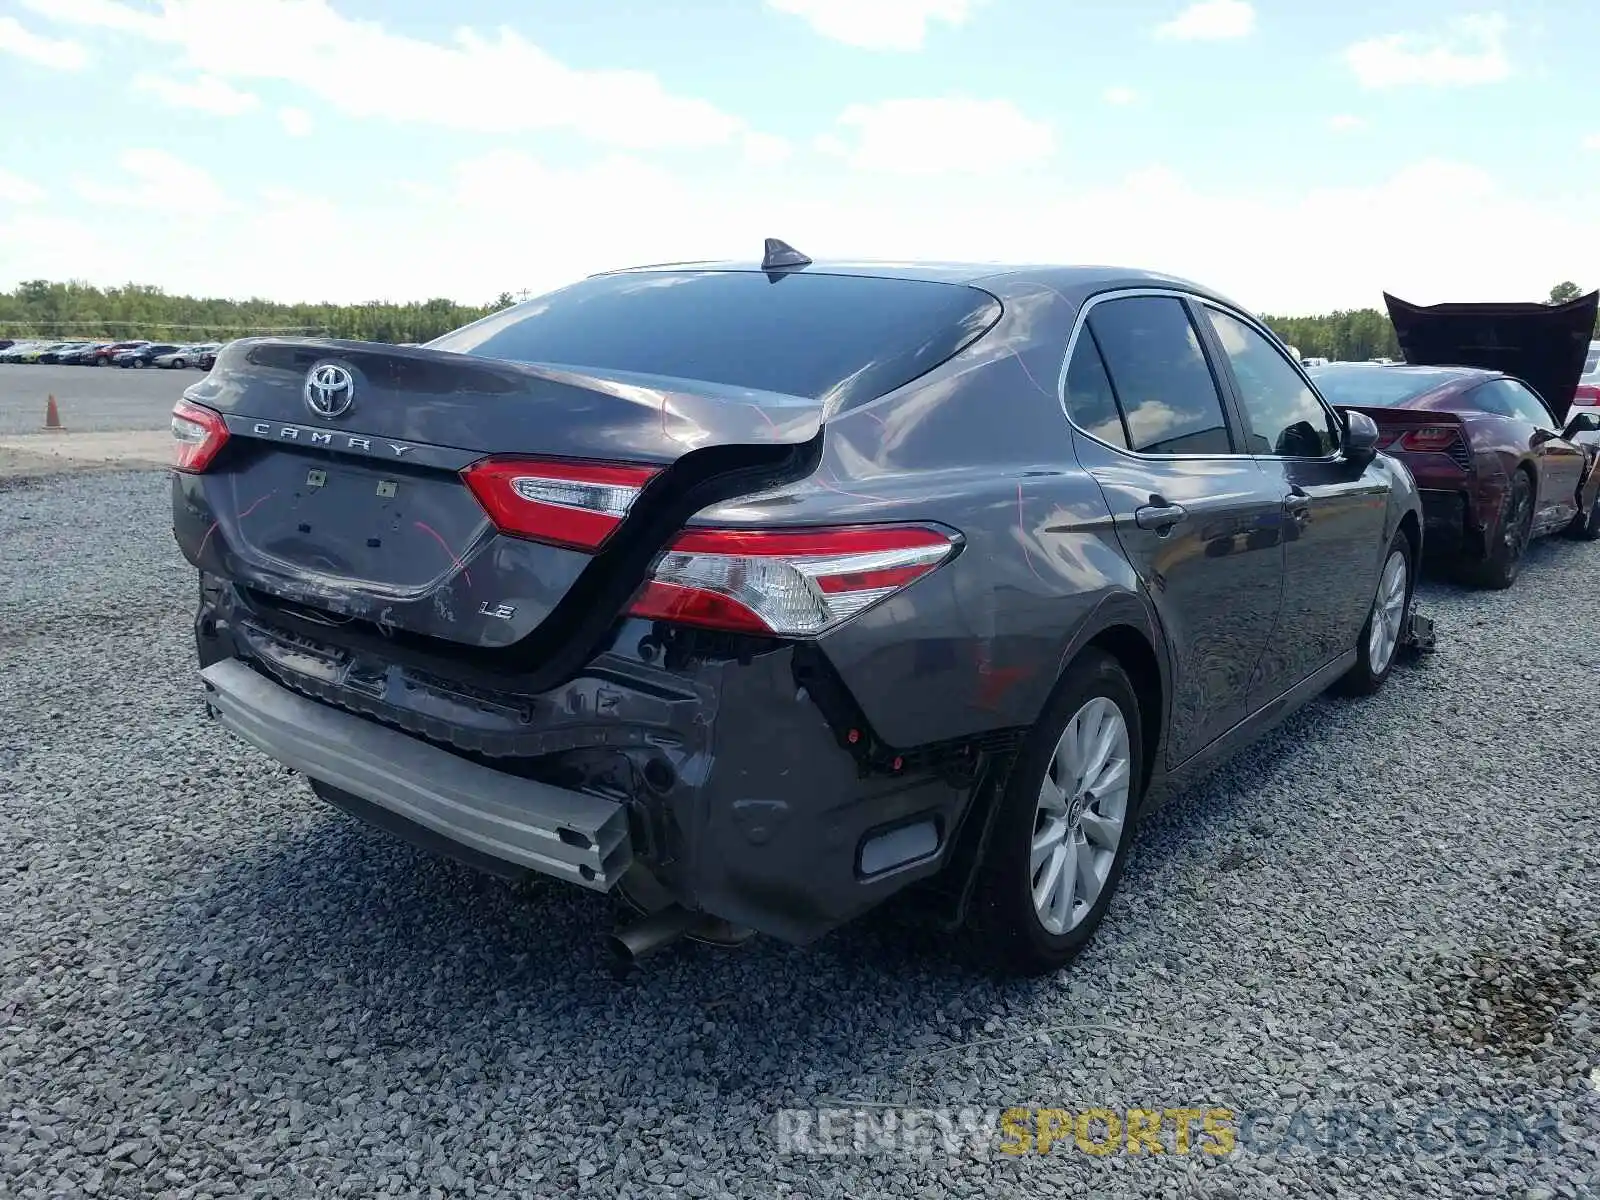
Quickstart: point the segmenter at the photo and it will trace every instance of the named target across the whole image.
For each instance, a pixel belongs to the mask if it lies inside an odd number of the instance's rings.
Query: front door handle
[[[1183,506],[1175,504],[1151,504],[1135,509],[1134,516],[1136,524],[1141,529],[1163,532],[1187,518],[1187,511]]]
[[[1285,510],[1294,516],[1303,516],[1310,511],[1312,501],[1309,495],[1301,493],[1295,493],[1286,497],[1284,503]]]

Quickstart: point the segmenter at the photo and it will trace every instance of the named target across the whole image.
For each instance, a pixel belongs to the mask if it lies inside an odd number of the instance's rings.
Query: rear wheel
[[[1390,547],[1381,571],[1372,607],[1357,644],[1357,661],[1340,681],[1339,690],[1348,695],[1370,695],[1380,688],[1392,669],[1406,628],[1412,589],[1412,553],[1410,543],[1404,533],[1397,533]]]
[[[1519,469],[1514,474],[1502,511],[1498,535],[1486,558],[1465,563],[1465,575],[1469,581],[1486,588],[1504,590],[1512,586],[1519,574],[1522,561],[1530,540],[1534,511],[1532,480],[1527,472]]]
[[[1117,660],[1094,650],[1073,665],[1022,748],[1002,794],[969,917],[976,950],[992,966],[1008,974],[1036,975],[1061,968],[1081,951],[1101,922],[1120,878],[1134,834],[1138,801],[1142,793],[1142,728],[1137,700],[1130,680]]]

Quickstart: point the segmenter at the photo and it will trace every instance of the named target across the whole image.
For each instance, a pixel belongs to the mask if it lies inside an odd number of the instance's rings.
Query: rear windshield
[[[1345,367],[1316,368],[1309,372],[1325,399],[1336,405],[1380,407],[1396,406],[1447,383],[1468,377],[1468,373],[1456,370],[1416,368],[1397,370],[1374,364]]]
[[[427,343],[429,348],[521,362],[661,375],[821,399],[844,409],[880,396],[932,369],[980,336],[1000,316],[1000,303],[987,293],[962,285],[872,277],[793,273],[771,277],[761,272],[682,270],[601,276],[514,306]]]

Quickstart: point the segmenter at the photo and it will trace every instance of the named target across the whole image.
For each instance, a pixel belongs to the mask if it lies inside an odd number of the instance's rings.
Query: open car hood
[[[1445,303],[1428,306],[1416,306],[1384,292],[1384,298],[1406,363],[1424,366],[1464,366],[1500,371],[1531,384],[1549,410],[1554,427],[1560,429],[1572,402],[1595,328],[1600,295],[1598,291],[1560,305],[1529,302],[1481,303]]]

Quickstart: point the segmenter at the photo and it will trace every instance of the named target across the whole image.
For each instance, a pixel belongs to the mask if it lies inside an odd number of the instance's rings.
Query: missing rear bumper
[[[494,771],[381,725],[297,694],[235,660],[222,660],[202,670],[208,706],[231,731],[281,763],[479,856],[560,878],[592,890],[609,891],[633,860],[626,808],[616,801]]]

